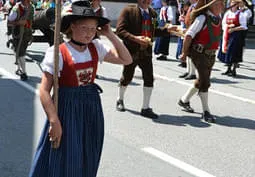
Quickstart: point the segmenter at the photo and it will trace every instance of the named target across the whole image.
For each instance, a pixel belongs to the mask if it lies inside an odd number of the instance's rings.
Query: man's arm
[[[122,40],[130,40],[134,42],[135,42],[135,36],[128,31],[129,27],[129,24],[128,24],[130,9],[126,8],[125,8],[121,13],[119,17],[117,22],[116,33]]]

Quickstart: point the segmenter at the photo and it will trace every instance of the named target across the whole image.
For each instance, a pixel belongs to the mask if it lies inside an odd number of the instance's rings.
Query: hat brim
[[[69,15],[67,16],[62,17],[61,21],[60,32],[64,33],[65,32],[66,32],[69,27],[71,23],[72,22],[73,22],[80,19],[85,19],[89,18],[92,19],[96,19],[98,22],[98,27],[101,27],[111,22],[110,21],[108,18],[96,16],[87,16],[73,15]]]
[[[213,0],[205,4],[204,5],[204,0],[199,0],[196,6],[195,5],[195,10],[194,8],[193,13],[196,13],[203,10],[208,7],[214,4],[215,2],[220,1],[222,0]]]

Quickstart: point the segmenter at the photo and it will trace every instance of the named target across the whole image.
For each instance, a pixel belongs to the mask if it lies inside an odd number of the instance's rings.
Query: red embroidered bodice
[[[88,48],[90,53],[92,57],[92,60],[82,63],[74,63],[67,47],[65,43],[64,43],[60,45],[60,51],[63,57],[63,68],[60,74],[59,83],[59,87],[72,87],[83,86],[85,85],[94,83],[94,81],[96,74],[98,62],[98,54],[95,45],[92,43],[88,44]]]

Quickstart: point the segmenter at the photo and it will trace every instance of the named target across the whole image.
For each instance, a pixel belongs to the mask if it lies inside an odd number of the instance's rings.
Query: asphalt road
[[[102,100],[105,117],[105,142],[98,177],[189,177],[193,176],[208,177],[212,176],[223,177],[255,177],[255,172],[255,73],[255,43],[248,39],[243,61],[237,71],[238,77],[234,78],[220,75],[226,69],[223,64],[217,61],[212,72],[212,85],[210,91],[209,102],[212,113],[217,117],[217,123],[211,124],[204,122],[201,118],[201,106],[199,98],[196,96],[190,101],[195,110],[193,114],[182,111],[177,104],[178,100],[193,82],[177,78],[185,70],[177,66],[179,62],[174,58],[176,49],[176,40],[172,38],[170,46],[169,61],[157,61],[154,57],[155,88],[152,95],[151,106],[160,116],[156,121],[139,116],[142,102],[142,86],[141,71],[137,69],[134,80],[127,90],[125,97],[126,112],[116,112],[115,106],[118,90],[117,85],[121,74],[122,66],[105,63],[99,65],[99,71],[100,79],[95,81],[103,88]],[[40,82],[41,71],[39,65],[48,46],[44,43],[34,43],[28,48],[27,65],[29,80],[22,83],[15,74],[14,56],[12,51],[5,47],[6,38],[5,34],[5,23],[0,21],[0,80],[0,177],[27,177],[33,155],[45,120],[45,116],[38,97],[38,89]],[[103,38],[106,43],[109,42]]]

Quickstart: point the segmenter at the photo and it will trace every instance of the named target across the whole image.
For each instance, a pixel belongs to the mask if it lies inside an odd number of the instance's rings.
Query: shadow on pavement
[[[1,100],[0,107],[0,143],[1,141],[0,150],[0,177],[27,177],[30,167],[33,152],[34,128],[34,121],[35,111],[34,105],[35,95],[24,88],[20,86],[12,80],[3,78],[0,78],[0,96]]]
[[[13,56],[15,54],[12,53],[0,52],[0,55],[4,55]]]
[[[203,121],[200,117],[192,116],[174,116],[166,114],[161,114],[158,119],[153,120],[153,122],[163,124],[169,124],[177,126],[186,126],[188,125],[194,127],[202,128],[206,128],[211,126],[210,124]],[[201,113],[196,113],[199,114]]]
[[[41,63],[42,62],[44,58],[44,54],[38,53],[40,54],[27,52],[26,55],[32,59],[32,61],[40,62]]]
[[[217,117],[217,119],[216,124],[224,126],[239,128],[243,128],[248,129],[255,130],[255,121],[250,119],[242,118],[233,117],[229,116],[226,116],[222,117]]]
[[[107,81],[115,83],[119,83],[119,79],[109,78],[104,76],[98,75],[98,79],[97,77],[98,80]],[[141,84],[132,81],[129,85],[135,86],[139,86]]]
[[[223,84],[238,84],[239,82],[226,79],[222,79],[213,77],[212,79],[211,77],[211,81],[212,83]]]

